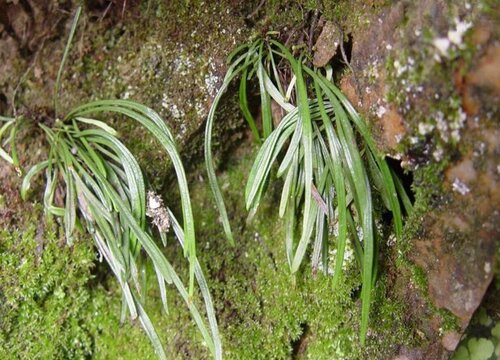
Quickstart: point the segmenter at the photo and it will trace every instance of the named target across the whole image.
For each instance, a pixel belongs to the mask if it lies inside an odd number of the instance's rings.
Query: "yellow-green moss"
[[[6,359],[85,358],[94,352],[94,320],[90,307],[94,301],[89,284],[92,278],[91,272],[95,256],[91,245],[79,242],[72,248],[66,247],[57,234],[57,228],[48,223],[45,230],[37,229],[37,225],[40,220],[40,209],[36,209],[34,213],[26,217],[22,231],[12,228],[0,230],[0,320],[0,357]]]

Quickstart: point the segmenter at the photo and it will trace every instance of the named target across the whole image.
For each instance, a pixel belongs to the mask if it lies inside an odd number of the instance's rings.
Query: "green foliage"
[[[285,46],[273,40],[265,41],[258,39],[252,43],[237,47],[229,57],[231,64],[210,111],[205,134],[205,158],[210,182],[228,239],[233,241],[227,212],[216,180],[211,151],[211,137],[216,108],[222,95],[233,80],[240,75],[240,106],[257,142],[264,141],[256,157],[248,178],[245,193],[246,206],[252,215],[257,209],[270,181],[271,168],[275,161],[279,161],[278,177],[284,177],[279,215],[285,218],[286,227],[286,251],[291,272],[296,273],[303,261],[310,241],[314,237],[312,264],[314,271],[321,266],[325,272],[328,267],[328,250],[331,238],[335,238],[337,251],[333,284],[337,285],[341,276],[347,238],[351,240],[361,271],[363,281],[362,294],[361,342],[364,343],[368,327],[368,318],[372,287],[376,277],[376,234],[372,197],[372,190],[379,194],[388,210],[393,213],[395,234],[400,240],[402,231],[402,217],[399,197],[408,211],[412,208],[403,188],[389,168],[382,154],[377,149],[367,126],[338,88],[331,82],[332,70],[326,68],[326,75],[305,65],[302,56],[297,60]],[[261,103],[262,135],[261,139],[246,99],[246,82],[254,76],[258,79]],[[273,125],[271,99],[277,104],[284,115],[277,126]],[[283,80],[277,62],[292,74],[288,81]],[[297,227],[301,231],[296,244],[294,234]],[[357,146],[357,136],[362,139],[362,149]],[[308,84],[315,90],[309,93]],[[302,214],[301,222],[295,219]]]
[[[468,347],[470,355],[470,360],[486,360],[490,358],[494,351],[494,346],[491,340],[481,338],[479,339],[475,338],[471,338],[468,342]]]
[[[314,276],[310,271],[298,272],[292,278],[287,270],[287,258],[278,239],[285,234],[285,227],[279,222],[275,206],[269,200],[279,194],[279,184],[271,184],[254,219],[239,232],[237,249],[231,248],[224,239],[206,182],[196,172],[190,185],[194,216],[198,225],[198,256],[207,277],[208,285],[213,296],[223,342],[225,359],[291,359],[299,341],[304,341],[304,352],[295,358],[328,359],[354,359],[389,358],[396,346],[409,346],[415,338],[405,323],[404,306],[385,295],[392,292],[385,288],[383,280],[379,282],[374,294],[374,317],[380,320],[371,324],[372,337],[363,349],[357,345],[358,320],[361,308],[357,299],[349,295],[360,286],[360,277],[353,259],[345,262],[345,280],[339,283],[335,292],[331,292],[331,277],[318,273]],[[37,318],[46,314],[52,320],[32,322],[18,322],[19,318],[14,316],[8,319],[16,331],[3,335],[8,341],[0,345],[0,358],[15,358],[15,354],[8,352],[9,347],[18,342],[25,347],[24,358],[35,358],[37,354],[29,338],[23,339],[23,333],[46,334],[46,324],[53,325],[52,318],[65,318],[65,314],[73,308],[79,309],[73,320],[78,324],[70,331],[66,328],[50,328],[53,341],[45,343],[48,358],[83,357],[76,355],[80,345],[73,343],[77,333],[85,333],[91,354],[86,356],[97,359],[154,359],[155,355],[141,328],[128,321],[120,326],[120,287],[113,277],[104,280],[101,274],[107,270],[107,264],[100,264],[91,272],[100,275],[98,279],[82,281],[90,278],[90,269],[69,277],[78,283],[67,284],[69,288],[78,290],[77,303],[68,295],[50,312],[43,312],[37,307],[24,308],[22,317]],[[162,303],[154,269],[149,263],[147,274],[148,293],[147,304],[148,313],[166,347],[165,352],[173,359],[207,359],[209,355],[182,299],[173,291],[167,292],[170,313],[162,314]],[[45,286],[45,279],[57,275],[63,281],[64,273],[81,264],[96,264],[91,242],[83,241],[88,235],[75,234],[74,247],[64,246],[64,232],[58,236],[49,230],[44,241],[44,257],[52,248],[51,258],[57,258],[56,273],[46,264],[47,271],[40,274],[35,281],[27,281],[34,286]],[[244,224],[247,215],[241,200],[241,184],[245,181],[255,153],[239,152],[232,156],[219,180],[224,189],[225,199],[234,224]],[[17,255],[19,261],[28,254],[35,254],[38,243],[33,225],[39,218],[26,218],[26,224],[17,224],[21,229],[30,224],[25,234],[12,233],[12,242],[0,237],[2,255],[14,251],[13,242],[27,244]],[[166,251],[171,254],[174,268],[183,263],[182,251],[170,240]],[[0,277],[12,280],[16,266],[4,267],[9,273],[4,274],[0,265]],[[35,266],[28,261],[25,270],[34,275],[42,265]],[[17,291],[7,289],[14,281],[8,280],[0,287],[13,295]],[[179,266],[180,277],[188,275],[188,268]],[[47,299],[54,295],[50,290]]]
[[[336,290],[332,292],[332,277],[319,271],[315,275],[311,270],[300,271],[290,276],[287,256],[280,239],[286,235],[286,226],[279,218],[276,204],[281,192],[281,184],[275,181],[270,182],[258,211],[251,222],[245,223],[247,216],[245,205],[241,200],[242,187],[253,164],[256,152],[248,148],[231,155],[217,179],[224,190],[224,197],[237,237],[237,247],[233,248],[224,238],[217,211],[212,208],[213,200],[207,190],[206,180],[195,181],[192,185],[193,202],[200,205],[194,208],[194,215],[200,225],[200,238],[214,239],[209,242],[199,242],[201,263],[207,264],[209,274],[209,286],[214,297],[223,340],[226,358],[233,359],[361,359],[390,358],[398,345],[410,346],[415,339],[411,334],[412,330],[404,320],[405,304],[386,295],[394,293],[383,278],[372,294],[373,311],[371,316],[378,320],[371,323],[370,329],[372,334],[365,347],[359,347],[359,320],[361,313],[360,300],[353,294],[360,290],[361,280],[354,257],[346,257],[343,268],[343,280],[337,284]],[[335,249],[330,249],[328,275],[334,271]]]
[[[0,286],[0,358],[6,359],[51,358],[86,358],[93,352],[93,327],[91,303],[91,295],[86,285],[91,278],[90,271],[94,263],[95,254],[92,248],[83,244],[73,247],[61,246],[60,238],[54,230],[53,224],[46,224],[46,232],[40,231],[36,225],[40,220],[40,207],[36,207],[22,225],[27,227],[25,231],[5,230],[0,231],[0,276],[2,280]]]
[[[486,307],[480,307],[473,317],[460,343],[452,357],[453,360],[463,360],[467,359],[476,360],[482,360],[497,359],[500,355],[500,323],[496,322],[496,318],[489,315]],[[494,309],[490,308],[493,313],[494,315]]]
[[[0,121],[4,122],[0,129],[0,157],[15,167],[18,172],[20,172],[20,167],[19,160],[17,157],[16,145],[14,140],[20,125],[20,121],[18,121],[14,118],[4,117],[0,117]],[[11,144],[11,153],[9,154],[2,146],[4,136],[6,137],[5,142]]]
[[[144,272],[144,261],[141,255],[141,249],[153,264],[165,309],[167,310],[166,284],[174,284],[190,311],[212,355],[218,359],[223,355],[211,297],[204,277],[196,257],[194,221],[186,176],[172,135],[165,123],[154,110],[138,103],[126,100],[105,100],[91,102],[77,107],[68,112],[63,120],[55,119],[53,127],[37,124],[44,130],[49,146],[48,158],[33,166],[27,173],[22,183],[21,194],[25,199],[32,177],[45,170],[44,208],[48,216],[63,217],[66,241],[70,247],[73,243],[73,233],[77,227],[84,227],[92,237],[100,254],[107,262],[121,287],[123,300],[122,315],[123,320],[128,310],[131,320],[138,319],[152,342],[158,357],[166,358],[160,339],[144,307],[146,296],[146,286],[140,274]],[[161,200],[152,195],[148,203],[148,210],[162,217],[155,219],[159,232],[166,246],[166,232],[170,223],[174,225],[174,231],[189,263],[189,291],[153,239],[146,221],[146,189],[141,170],[135,158],[119,139],[116,131],[104,122],[87,116],[103,113],[122,115],[139,123],[153,135],[168,154],[176,172],[183,217],[183,228],[178,224],[173,214],[162,206]],[[26,123],[24,119],[8,119],[1,129],[0,138],[10,125],[12,129],[7,141],[11,154],[2,149],[2,157],[17,168],[16,135],[19,126]],[[78,7],[56,81],[54,102],[57,114],[59,86],[61,76],[81,10]],[[193,300],[195,278],[204,301],[209,328]],[[55,192],[62,188],[64,195],[64,205],[57,202]]]

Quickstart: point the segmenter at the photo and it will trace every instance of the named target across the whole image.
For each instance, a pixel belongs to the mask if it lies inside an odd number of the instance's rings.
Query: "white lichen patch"
[[[369,79],[369,81],[373,83],[377,79],[380,77],[379,67],[379,63],[377,59],[373,60],[375,61],[370,62],[367,66],[363,71],[363,75]]]
[[[174,119],[179,119],[185,116],[184,112],[171,100],[167,93],[164,93],[162,97],[162,102],[161,104],[163,108],[168,110],[170,114]]]
[[[432,155],[436,162],[440,162],[443,159],[444,155],[444,151],[442,147],[441,146],[437,146],[435,150],[433,151]]]
[[[449,139],[448,128],[448,124],[444,118],[444,114],[440,111],[439,111],[434,114],[434,118],[436,122],[437,126],[437,128],[443,141],[447,142]]]
[[[387,109],[382,105],[381,105],[377,108],[376,113],[376,114],[378,118],[382,118],[387,111]]]
[[[183,45],[182,44],[178,44],[177,53],[177,55],[173,62],[173,69],[174,71],[182,76],[186,76],[195,66],[194,60],[192,59],[190,55],[186,55],[186,50],[185,50]]]
[[[396,234],[391,234],[388,238],[387,242],[387,246],[394,246],[396,243],[397,239],[395,235]]]
[[[210,68],[204,79],[206,89],[208,93],[211,97],[215,96],[218,89],[219,79],[220,78],[216,75],[216,71],[214,63],[212,59],[209,59]]]
[[[460,193],[462,195],[466,195],[470,192],[470,188],[463,182],[460,179],[456,178],[455,178],[453,182],[452,187],[453,191]]]
[[[464,49],[463,38],[466,32],[471,28],[472,24],[466,21],[462,21],[457,18],[454,19],[455,27],[447,31],[447,36],[443,37],[439,37],[435,38],[432,42],[437,51],[435,55],[436,61],[440,62],[442,57],[449,58],[452,50],[460,49]]]
[[[399,77],[408,70],[408,66],[406,64],[402,64],[399,60],[395,60],[393,64],[396,72],[396,76]]]
[[[453,30],[449,30],[447,35],[450,42],[456,45],[461,48],[463,47],[463,37],[467,30],[471,28],[472,24],[470,22],[462,21],[460,21],[457,17],[455,20],[455,29]]]
[[[439,55],[446,57],[448,56],[448,51],[450,47],[450,40],[444,37],[441,37],[434,39],[432,43],[438,51]],[[440,57],[437,57],[436,60],[440,61]]]
[[[467,115],[466,114],[462,109],[463,108],[459,108],[455,118],[450,127],[451,127],[452,131],[452,137],[457,143],[460,139],[460,132],[463,128],[467,119]]]
[[[425,123],[420,123],[419,122],[418,127],[419,134],[424,136],[432,132],[434,128],[434,126],[433,124]]]
[[[347,270],[347,269],[352,263],[354,259],[354,251],[350,242],[347,242],[345,247],[342,267],[343,271]],[[337,253],[337,249],[334,248],[329,251],[328,254],[329,259],[328,264],[327,274],[331,276],[335,275],[335,265]],[[320,260],[317,267],[318,271],[324,272],[323,264]]]

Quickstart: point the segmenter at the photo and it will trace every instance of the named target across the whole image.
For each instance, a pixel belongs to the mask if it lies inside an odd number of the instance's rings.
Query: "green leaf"
[[[489,340],[484,338],[471,338],[467,343],[470,356],[470,360],[485,360],[489,359],[492,355],[494,351],[494,347],[493,343]]]
[[[257,155],[249,175],[245,191],[246,207],[249,209],[259,202],[262,191],[272,165],[284,145],[294,130],[293,126],[297,119],[298,110],[296,109],[284,117],[278,126],[265,141],[262,146]]]
[[[39,163],[35,165],[28,171],[23,179],[23,181],[21,187],[21,199],[26,200],[27,191],[29,190],[31,183],[32,178],[49,165],[49,161],[47,160]]]
[[[330,156],[326,158],[326,164],[333,175],[333,180],[337,194],[337,204],[339,224],[337,242],[337,252],[335,262],[335,266],[333,282],[333,287],[335,288],[341,276],[347,237],[347,213],[346,192],[344,180],[344,170],[342,166],[343,151],[332,123],[324,107],[323,96],[317,80],[314,83],[323,124],[326,130],[329,148]],[[324,143],[321,143],[322,147],[326,147]]]
[[[313,72],[312,70],[306,69],[307,72],[316,80],[327,97],[333,105],[338,123],[339,136],[344,152],[347,165],[350,170],[354,195],[355,204],[359,214],[363,232],[363,246],[364,250],[363,257],[362,289],[361,294],[362,303],[361,336],[361,343],[364,344],[368,327],[368,321],[372,286],[375,240],[373,231],[373,219],[371,193],[369,183],[359,151],[356,146],[354,133],[349,122],[348,116],[338,99],[336,94],[331,90],[330,82]]]
[[[201,267],[197,259],[195,265],[195,273],[200,290],[205,303],[205,308],[209,322],[211,330],[214,343],[215,353],[215,359],[222,359],[222,346],[220,337],[214,308],[212,299],[209,291],[208,284],[204,276]],[[173,213],[168,208],[169,216],[172,221],[173,228],[178,240],[183,247],[184,245],[184,234],[180,226]]]
[[[78,6],[74,16],[69,35],[64,51],[62,61],[61,61],[57,75],[54,92],[54,97],[53,95],[55,113],[57,118],[59,107],[59,102],[60,84],[62,75],[64,68],[69,52],[71,45],[76,29],[81,12],[82,8],[81,6]]]
[[[76,117],[75,120],[76,120],[83,123],[96,126],[109,133],[109,134],[113,136],[117,136],[118,135],[115,129],[114,129],[105,123],[101,121],[98,120],[81,117]]]
[[[222,86],[218,91],[214,99],[208,115],[205,131],[204,152],[206,169],[209,181],[222,222],[225,234],[230,244],[234,245],[234,240],[224,201],[216,178],[212,153],[212,134],[215,117],[215,113],[220,100],[222,96],[225,92],[233,79],[235,78],[251,64],[253,63],[245,60],[254,55],[256,50],[260,43],[260,40],[249,46],[249,51],[241,55],[231,64],[224,78]],[[233,52],[236,54],[248,46],[243,46]],[[229,57],[232,61],[232,56]]]
[[[66,198],[65,215],[64,219],[66,240],[70,246],[73,244],[72,238],[72,234],[74,230],[75,226],[76,218],[76,201],[75,186],[73,180],[73,176],[69,173],[65,173],[64,175],[66,183]],[[71,172],[73,168],[69,168],[69,172]]]
[[[135,301],[139,316],[139,319],[149,338],[151,339],[155,352],[159,359],[167,359],[166,355],[161,344],[161,342],[153,325],[139,301],[138,299],[134,299]]]
[[[409,197],[405,189],[401,180],[395,172],[391,168],[391,173],[397,192],[398,195],[401,200],[402,204],[406,214],[409,215],[411,214],[413,210],[413,206]]]
[[[142,124],[160,143],[164,148],[172,161],[177,177],[177,182],[180,190],[182,209],[183,213],[184,227],[186,234],[186,246],[184,249],[185,256],[189,257],[190,261],[190,281],[189,292],[192,296],[194,289],[194,270],[193,265],[196,255],[194,222],[186,175],[171,133],[159,115],[153,110],[143,105],[127,100],[104,100],[89,103],[81,106],[70,112],[66,118],[79,117],[87,114],[103,112],[112,112],[122,114]]]
[[[280,177],[284,172],[289,167],[293,157],[296,153],[298,149],[302,139],[302,122],[297,122],[297,123],[287,151],[281,163],[276,176]]]
[[[302,65],[299,63],[292,63],[297,81],[296,93],[298,101],[299,114],[303,129],[302,138],[302,145],[304,149],[304,176],[305,192],[304,194],[305,200],[303,211],[304,214],[302,235],[293,260],[291,269],[292,273],[297,271],[305,254],[306,247],[310,239],[312,231],[312,225],[315,212],[315,207],[312,203],[312,196],[311,192],[313,181],[313,173],[312,144],[313,134],[310,110],[306,87],[304,79],[302,75]]]
[[[298,152],[296,152],[293,157],[286,176],[282,191],[279,212],[279,216],[282,217],[285,213],[287,206],[288,202],[294,200],[293,197],[295,192],[294,185],[296,183],[296,179],[298,175],[298,163],[299,161],[298,156]]]
[[[16,138],[20,123],[17,120],[16,122],[12,128],[11,131],[9,139],[11,150],[12,165],[15,167],[18,173],[21,173],[19,160],[18,157],[16,143]]]
[[[140,219],[140,223],[144,225],[145,209],[145,186],[142,172],[135,158],[126,147],[126,146],[113,136],[105,132],[98,130],[89,130],[81,132],[82,137],[88,137],[89,141],[106,146],[116,155],[125,172],[127,186],[130,192],[131,202],[134,213],[137,219]]]
[[[273,123],[270,97],[265,85],[265,73],[262,61],[263,53],[262,55],[263,47],[263,43],[259,50],[259,57],[260,59],[257,63],[257,75],[259,83],[260,94],[261,104],[261,110],[263,129],[263,136],[266,140],[270,134],[272,133]]]
[[[239,89],[239,100],[240,108],[242,112],[244,117],[248,124],[252,132],[254,139],[257,143],[260,143],[260,135],[258,130],[254,119],[250,111],[248,106],[247,91],[247,68],[245,68],[242,73]]]
[[[261,68],[262,72],[259,74],[262,76],[264,88],[266,93],[283,109],[287,112],[293,111],[294,106],[288,102],[271,80],[268,74],[264,71],[262,66]]]

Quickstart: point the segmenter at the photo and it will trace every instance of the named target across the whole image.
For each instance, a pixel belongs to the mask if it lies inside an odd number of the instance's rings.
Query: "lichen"
[[[443,186],[443,173],[456,151],[472,145],[459,142],[463,123],[459,97],[450,75],[463,69],[449,59],[465,59],[465,68],[474,51],[466,36],[464,46],[449,45],[447,54],[438,61],[433,57],[438,50],[433,42],[458,29],[452,20],[446,29],[412,29],[422,46],[408,45],[407,50],[390,56],[386,65],[391,90],[384,101],[398,104],[408,126],[408,137],[401,140],[398,152],[418,158],[413,172],[414,210],[406,222],[404,240],[383,248],[379,278],[374,293],[369,336],[365,349],[358,344],[360,310],[359,293],[359,271],[353,261],[345,270],[345,279],[336,290],[331,288],[331,275],[313,274],[306,264],[295,277],[289,274],[282,238],[283,227],[273,205],[276,194],[270,191],[254,220],[248,222],[243,203],[243,188],[254,150],[245,137],[236,103],[225,100],[221,110],[214,144],[222,156],[220,180],[237,238],[237,245],[233,249],[226,243],[203,170],[199,168],[202,126],[210,101],[224,74],[226,54],[237,44],[269,30],[283,30],[283,35],[304,25],[304,15],[315,10],[317,2],[306,0],[292,3],[284,1],[266,2],[253,18],[247,18],[258,6],[259,1],[234,6],[230,1],[212,2],[193,0],[172,4],[160,1],[149,1],[139,6],[137,22],[127,18],[109,29],[96,22],[89,22],[80,34],[63,81],[63,106],[67,108],[89,98],[127,98],[141,101],[157,110],[178,136],[185,163],[194,170],[190,180],[198,232],[200,261],[207,274],[217,312],[226,357],[232,359],[347,358],[388,358],[396,353],[399,346],[418,347],[427,341],[408,319],[409,307],[400,284],[390,277],[409,271],[410,285],[427,292],[428,280],[424,271],[409,261],[412,241],[423,234],[423,216],[446,202],[447,195]],[[40,231],[34,226],[42,217],[39,209],[34,214],[26,214],[18,230],[7,228],[0,232],[1,295],[0,357],[101,358],[156,358],[141,327],[128,321],[120,325],[121,300],[118,285],[107,274],[109,269],[97,262],[94,250],[84,236],[70,249],[61,242],[58,224],[50,223]],[[201,358],[206,353],[192,320],[174,291],[167,292],[171,313],[163,314],[159,295],[151,286],[147,306],[153,314],[152,320],[173,358]],[[166,205],[176,210],[176,193],[169,188],[170,166],[160,154],[156,144],[139,129],[117,118],[111,120],[139,160],[148,177],[155,179],[149,186],[162,194]],[[338,20],[346,33],[367,25],[368,15],[387,6],[387,1],[362,2],[339,1],[326,4],[324,18]],[[52,106],[41,94],[46,92],[48,84],[31,75],[21,89],[19,100],[38,109]],[[51,43],[40,53],[42,76],[53,79],[63,46],[61,41]],[[426,297],[430,317],[439,316],[443,331],[457,329],[456,318],[446,311],[433,308]],[[184,257],[171,240],[164,251],[177,267]],[[425,94],[431,107],[417,108],[405,100]],[[372,81],[377,81],[381,64],[377,63],[366,69],[365,75]],[[237,142],[241,145],[229,158],[224,150]],[[11,195],[0,194],[0,209],[9,203]],[[372,109],[384,116],[385,102]],[[20,60],[14,72],[22,73],[26,64]],[[155,282],[153,269],[148,270],[148,281]],[[390,52],[397,47],[387,43],[386,50]],[[437,82],[442,86],[436,91],[432,85]],[[41,240],[44,250],[37,251]]]

